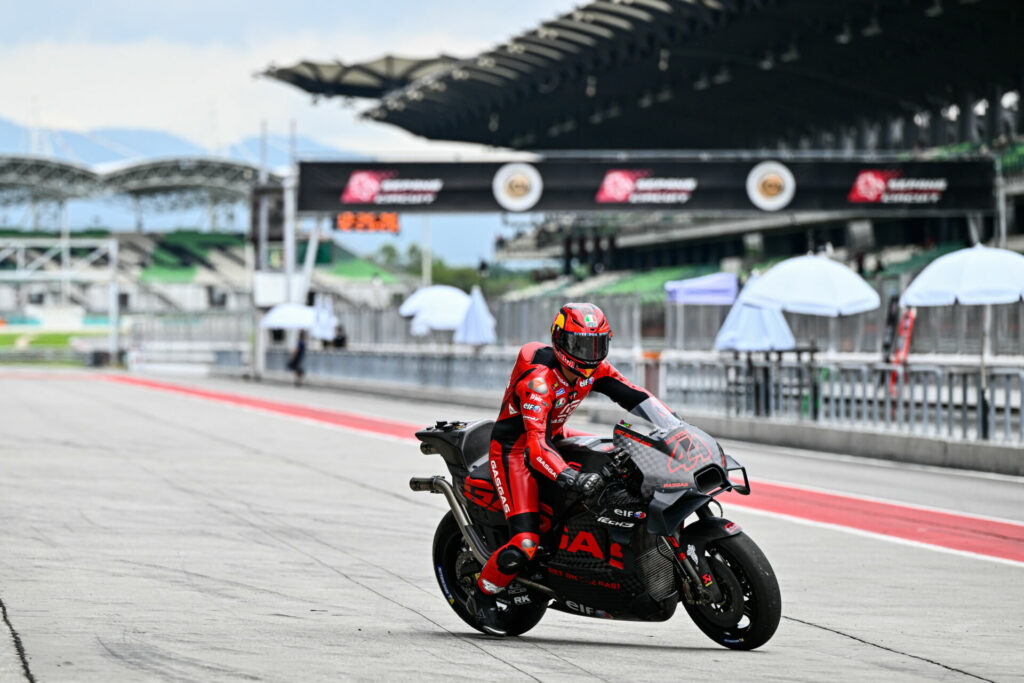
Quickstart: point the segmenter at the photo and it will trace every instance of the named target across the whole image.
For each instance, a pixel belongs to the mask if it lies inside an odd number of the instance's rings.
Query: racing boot
[[[497,636],[504,636],[508,635],[506,628],[502,622],[495,597],[482,589],[478,583],[474,583],[473,590],[467,602],[467,608],[476,618],[479,626],[486,634]]]

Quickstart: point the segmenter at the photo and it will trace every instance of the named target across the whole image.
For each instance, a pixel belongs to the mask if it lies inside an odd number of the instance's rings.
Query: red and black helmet
[[[568,368],[588,378],[608,354],[612,332],[608,322],[601,309],[591,303],[568,303],[561,308],[552,325],[552,346],[558,360]]]

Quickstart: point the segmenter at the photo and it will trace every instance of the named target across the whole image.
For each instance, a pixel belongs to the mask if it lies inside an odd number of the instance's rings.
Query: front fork
[[[688,604],[716,604],[721,602],[724,597],[706,560],[703,556],[703,548],[698,552],[694,544],[683,544],[673,536],[664,536],[660,539],[664,550],[668,551],[674,562],[682,587],[683,597]],[[704,519],[712,516],[709,507],[705,506],[696,512],[700,518]]]

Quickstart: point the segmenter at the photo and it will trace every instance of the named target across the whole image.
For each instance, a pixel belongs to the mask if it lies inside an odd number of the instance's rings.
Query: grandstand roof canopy
[[[248,198],[257,182],[259,170],[256,166],[231,160],[202,157],[181,157],[131,163],[106,173],[102,176],[105,189],[111,193],[144,197],[156,195],[189,192],[204,193],[219,199],[232,200],[243,200]],[[273,177],[273,182],[280,182],[279,178]]]
[[[386,95],[366,116],[426,137],[532,149],[613,148],[699,148],[754,147],[891,117],[911,117],[1020,88],[1024,78],[1024,4],[1018,0],[700,0],[598,0],[579,7],[472,58],[458,61]]]
[[[113,194],[158,201],[169,208],[223,202],[247,201],[258,182],[259,170],[257,166],[231,160],[206,157],[183,157],[129,162],[96,170],[57,159],[31,156],[0,155],[0,204],[19,204],[34,201],[51,202]],[[272,174],[267,179],[272,184],[280,184],[281,178]]]
[[[443,55],[434,58],[420,59],[386,55],[375,60],[357,64],[346,65],[339,61],[323,62],[302,61],[293,66],[279,68],[272,66],[265,70],[262,75],[291,84],[315,95],[378,98],[393,90],[401,88],[418,79],[430,76],[457,62],[456,58]]]
[[[32,199],[59,201],[93,195],[99,190],[100,178],[93,170],[72,163],[50,158],[26,156],[0,155],[0,203],[19,203]]]

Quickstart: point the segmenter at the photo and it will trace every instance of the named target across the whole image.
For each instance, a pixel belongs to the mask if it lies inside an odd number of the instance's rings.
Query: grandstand
[[[1010,236],[1022,233],[1024,185],[1024,105],[1019,100],[1024,79],[1024,6],[1016,0],[908,0],[886,3],[845,0],[626,0],[588,2],[476,55],[449,63],[426,61],[428,72],[370,93],[344,92],[376,99],[363,116],[432,139],[472,142],[557,156],[563,152],[625,150],[633,159],[644,149],[655,159],[671,150],[744,149],[786,158],[815,150],[832,156],[871,155],[883,150],[910,159],[994,154],[1000,161],[1009,201],[1007,220]],[[775,214],[746,220],[677,212],[591,216],[575,214],[538,216],[532,229],[498,245],[495,258],[500,261],[560,260],[565,276],[580,277],[612,270],[645,271],[673,266],[723,266],[742,272],[764,260],[825,247],[848,251],[850,261],[892,261],[902,248],[985,240],[995,233],[992,218],[901,218],[853,222],[854,214]],[[314,94],[330,96],[338,71],[305,65],[302,80],[287,81]]]
[[[238,234],[197,232],[192,230],[181,230],[158,235],[131,233],[119,233],[119,285],[122,313],[148,313],[216,311],[248,311],[251,307],[251,265],[247,265],[245,237]],[[330,242],[319,248],[311,285],[312,291],[330,293],[343,303],[362,305],[389,303],[394,294],[408,291],[410,286],[405,280]],[[70,289],[70,303],[81,308],[83,315],[105,314],[108,308],[107,261],[99,258],[80,271]],[[13,319],[27,305],[59,304],[61,293],[43,282],[18,282],[0,281],[0,318]],[[0,248],[6,239],[49,238],[56,241],[57,233],[0,230]],[[14,271],[13,254],[0,256],[0,273]],[[28,247],[23,259],[30,262],[40,257],[46,247]],[[107,231],[88,231],[88,237],[110,237]]]

